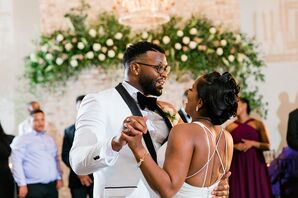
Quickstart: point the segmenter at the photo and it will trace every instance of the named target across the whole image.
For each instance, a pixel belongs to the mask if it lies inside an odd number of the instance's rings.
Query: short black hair
[[[44,114],[44,113],[41,109],[37,109],[32,111],[31,110],[30,115],[33,116],[35,114],[40,113]]]
[[[240,89],[235,80],[230,73],[226,72],[221,75],[221,74],[217,72],[213,72],[208,74],[203,75],[203,77],[199,79],[199,83],[197,85],[198,98],[201,98],[203,102],[202,112],[203,116],[209,117],[212,123],[216,125],[221,125],[227,120],[236,115],[238,104],[238,94]]]
[[[248,99],[244,97],[240,97],[239,100],[244,103],[246,103],[247,107],[246,111],[248,115],[249,113],[250,115],[251,110],[250,105],[250,103]]]
[[[81,95],[76,98],[76,103],[79,102],[81,102],[85,96],[86,95]]]
[[[123,64],[125,68],[128,65],[139,56],[144,54],[148,51],[154,51],[159,52],[165,54],[165,51],[159,46],[153,43],[146,41],[141,41],[131,45],[125,50],[123,58]]]

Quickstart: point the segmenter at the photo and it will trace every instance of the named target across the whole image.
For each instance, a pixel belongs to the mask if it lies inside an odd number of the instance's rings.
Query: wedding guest
[[[173,127],[170,134],[163,169],[156,164],[142,143],[142,138],[143,134],[147,133],[146,118],[133,116],[127,118],[124,123],[124,130],[122,136],[128,143],[141,170],[150,186],[159,193],[161,197],[173,197],[177,198],[196,197],[212,197],[211,191],[216,187],[223,176],[229,169],[232,158],[233,148],[233,143],[231,135],[220,126],[224,122],[231,117],[236,115],[238,94],[239,88],[232,76],[227,72],[221,75],[216,72],[212,72],[201,77],[196,80],[192,87],[187,93],[188,102],[186,104],[186,112],[192,117],[192,123],[179,124]]]
[[[33,127],[33,132],[25,134],[21,136],[17,136],[13,141],[11,145],[12,152],[11,156],[13,175],[18,187],[18,197],[21,198],[27,197],[42,198],[58,198],[58,191],[56,191],[62,187],[61,171],[58,159],[57,147],[52,137],[47,134],[45,130],[45,116],[43,111],[39,109],[31,111]]]
[[[182,99],[182,103],[180,109],[179,108],[178,112],[182,120],[186,123],[190,123],[191,121],[191,120],[190,116],[186,113],[185,108],[187,101],[187,89],[183,94]]]
[[[231,133],[234,143],[234,152],[231,167],[232,174],[230,178],[230,198],[254,198],[258,197],[267,198],[271,198],[272,194],[271,185],[265,160],[262,151],[271,149],[267,130],[262,121],[250,117],[250,108],[249,101],[245,98],[240,98],[237,111],[237,120],[227,126],[227,130]]]
[[[146,95],[160,96],[169,73],[170,67],[167,62],[164,50],[155,44],[146,41],[142,41],[131,45],[126,49],[123,60],[124,70],[124,81],[115,88],[108,89],[95,94],[87,95],[82,102],[78,114],[76,124],[76,130],[73,144],[70,154],[70,164],[76,174],[83,175],[93,173],[94,179],[94,197],[111,197],[115,196],[132,197],[139,197],[146,198],[154,195],[154,193],[147,185],[143,178],[140,170],[136,169],[136,163],[133,155],[127,146],[123,147],[127,142],[121,138],[122,122],[128,116],[135,114],[143,115],[148,117],[148,135],[144,136],[144,141],[152,156],[157,160],[156,151],[167,139],[169,131],[172,126],[171,122],[162,109],[169,109],[177,113],[173,106],[167,103],[158,101],[156,104],[156,98],[147,98]],[[227,179],[223,179],[218,190],[213,192],[217,195],[228,194]]]
[[[288,146],[297,151],[298,151],[298,108],[289,113],[288,123],[287,136],[287,140]]]
[[[9,157],[11,153],[10,143],[11,143],[14,137],[14,136],[6,134],[3,129],[1,123],[0,124],[0,176],[0,193],[1,197],[10,198],[14,198],[14,191],[15,193],[14,185],[14,181],[9,165]]]
[[[32,128],[31,117],[30,115],[31,111],[38,109],[40,109],[40,105],[39,102],[35,101],[32,101],[27,104],[27,109],[29,116],[23,121],[19,124],[18,129],[18,135],[21,135],[32,132]]]
[[[62,159],[65,164],[70,168],[69,178],[68,183],[72,197],[73,198],[87,198],[88,196],[91,198],[93,197],[93,178],[92,174],[88,175],[78,175],[71,169],[69,161],[69,154],[71,147],[72,146],[75,133],[75,124],[72,124],[72,125],[65,129],[64,131],[64,135],[62,147]],[[85,96],[86,95],[81,95],[76,98],[76,105],[77,111],[79,107],[81,102]]]

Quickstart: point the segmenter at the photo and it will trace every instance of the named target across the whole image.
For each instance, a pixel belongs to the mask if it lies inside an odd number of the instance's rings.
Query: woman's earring
[[[195,110],[198,112],[199,110],[199,106],[196,106]]]

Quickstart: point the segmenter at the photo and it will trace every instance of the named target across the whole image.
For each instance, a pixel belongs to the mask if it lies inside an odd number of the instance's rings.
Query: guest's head
[[[35,101],[32,101],[27,104],[27,109],[30,114],[31,112],[32,111],[38,109],[40,109],[40,105],[39,102]]]
[[[126,50],[124,54],[123,63],[125,70],[125,80],[127,81],[146,95],[153,95],[158,96],[162,94],[163,87],[170,70],[170,66],[167,65],[167,61],[166,59],[165,52],[162,48],[155,44],[146,41],[143,41],[130,45]]]
[[[43,111],[39,109],[38,109],[31,111],[31,113],[30,114],[32,118],[32,127],[35,131],[39,132],[43,132],[45,129],[45,116]]]
[[[82,101],[85,96],[86,95],[81,95],[77,97],[76,100],[76,109],[78,110],[80,105]]]
[[[218,125],[223,124],[227,120],[233,116],[236,116],[239,87],[234,79],[230,73],[226,72],[221,75],[220,73],[216,72],[211,72],[213,73],[206,74],[198,78],[193,85],[191,89],[189,89],[187,93],[188,97],[188,101],[186,105],[186,112],[191,116],[193,121],[200,118],[208,118],[213,124]]]
[[[244,114],[247,115],[245,114],[249,115],[251,110],[250,107],[249,100],[247,98],[241,97],[240,98],[238,102],[238,105],[237,114],[239,116]]]

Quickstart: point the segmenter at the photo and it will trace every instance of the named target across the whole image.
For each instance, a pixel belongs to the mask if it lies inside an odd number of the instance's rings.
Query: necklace
[[[192,121],[206,120],[212,123],[210,118],[209,117],[205,117],[199,116],[197,117],[195,117],[197,118]]]

